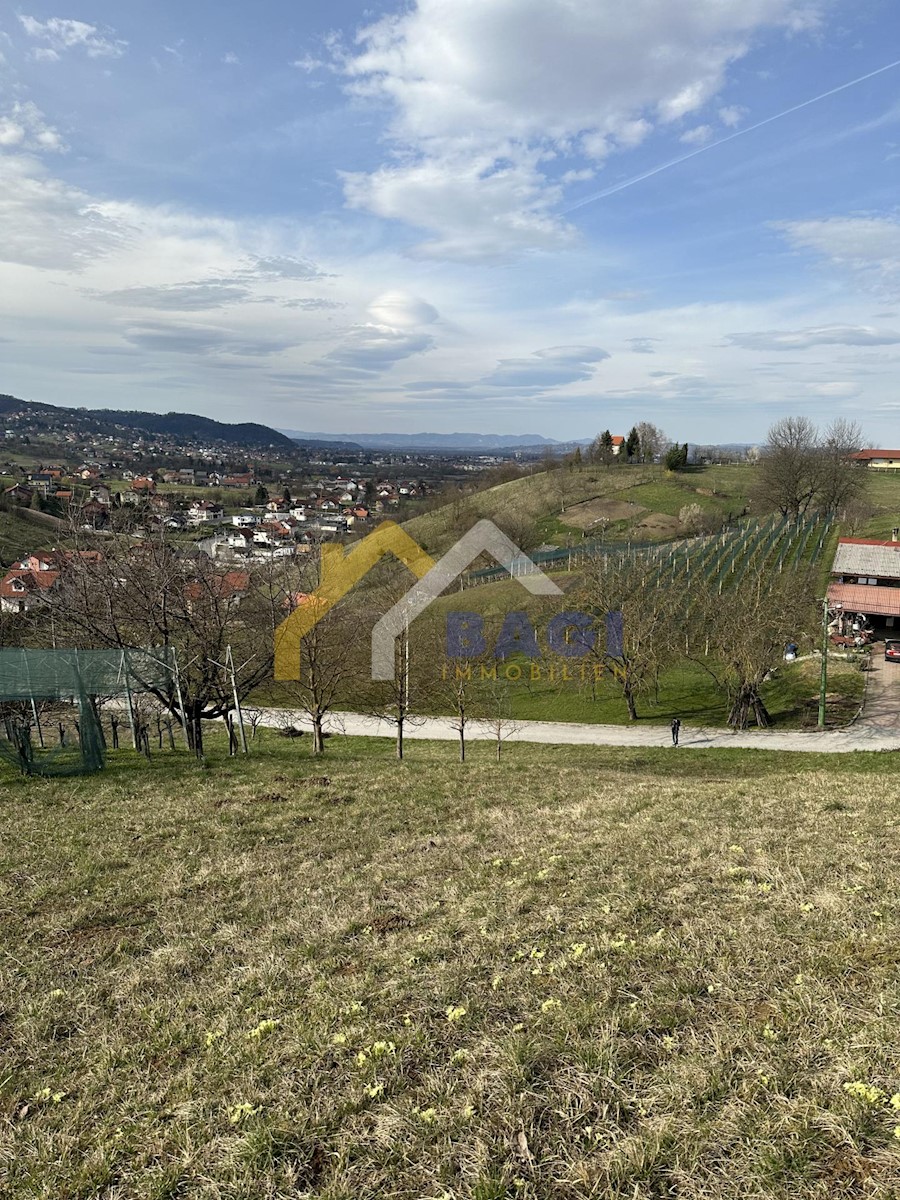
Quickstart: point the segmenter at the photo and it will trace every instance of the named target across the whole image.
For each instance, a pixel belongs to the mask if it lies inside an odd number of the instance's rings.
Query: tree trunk
[[[201,711],[201,706],[193,703],[189,708],[187,716],[187,731],[189,747],[197,759],[203,759],[203,737]]]
[[[637,720],[638,716],[633,689],[631,682],[626,680],[623,688],[623,692],[630,720]]]
[[[404,754],[404,720],[401,716],[397,722],[396,754],[397,760],[403,760]]]
[[[738,730],[745,730],[749,727],[751,712],[757,726],[764,729],[771,725],[771,718],[760,695],[758,685],[750,682],[744,682],[739,688],[732,703],[728,719],[728,725],[732,728]]]
[[[322,722],[322,716],[319,712],[312,715],[313,737],[313,754],[320,755],[325,752]]]
[[[459,742],[459,762],[465,762],[466,745],[465,742],[465,723],[461,720],[458,726]]]

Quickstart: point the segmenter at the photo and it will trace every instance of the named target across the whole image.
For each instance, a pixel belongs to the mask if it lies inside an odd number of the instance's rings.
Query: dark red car
[[[885,660],[888,661],[900,662],[900,640],[887,640],[885,644]]]

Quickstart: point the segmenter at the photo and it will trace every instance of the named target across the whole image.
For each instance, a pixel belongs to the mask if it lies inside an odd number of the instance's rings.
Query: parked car
[[[887,640],[885,644],[885,661],[891,661],[900,662],[900,640]]]

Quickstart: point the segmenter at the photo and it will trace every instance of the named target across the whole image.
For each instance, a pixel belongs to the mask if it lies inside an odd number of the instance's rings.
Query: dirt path
[[[802,752],[841,753],[900,750],[900,663],[885,663],[882,643],[873,647],[863,715],[851,725],[835,731],[800,731],[750,730],[738,733],[718,728],[682,727],[679,745],[695,749],[739,748]],[[643,724],[629,725],[584,724],[563,722],[518,721],[509,723],[503,733],[503,740],[535,743],[635,747],[655,747],[672,745],[668,726]],[[327,730],[357,736],[395,737],[395,725],[361,713],[335,713],[326,720]],[[428,717],[409,723],[404,733],[407,739],[458,740],[459,733],[451,717]],[[270,727],[282,727],[289,724],[309,730],[310,724],[301,711],[264,709],[260,724]],[[466,740],[496,740],[496,730],[489,722],[472,721],[466,724]]]
[[[845,753],[861,750],[900,750],[900,728],[882,731],[877,726],[858,723],[843,730],[800,732],[752,731],[733,733],[720,729],[682,727],[680,746],[696,749],[738,748],[808,752]],[[658,747],[672,744],[667,726],[639,724],[632,726],[521,721],[504,730],[504,740],[548,744],[596,745],[632,747]],[[325,727],[333,732],[359,736],[394,737],[394,724],[364,714],[342,713],[330,715]],[[407,726],[404,736],[409,739],[458,740],[458,732],[450,717],[429,717]],[[269,709],[263,711],[262,724],[269,727],[280,727],[290,723],[308,730],[309,723],[301,712]],[[497,735],[489,722],[470,721],[466,727],[467,740],[493,740]],[[898,664],[898,684],[900,690],[900,668]]]

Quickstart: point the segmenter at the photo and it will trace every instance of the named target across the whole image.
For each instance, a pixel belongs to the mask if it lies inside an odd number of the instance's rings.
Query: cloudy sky
[[[873,443],[900,444],[900,17],[895,0],[259,0],[253,6],[233,0],[72,0],[70,5],[0,2],[0,391],[60,404],[194,411],[228,420],[257,419],[284,428],[340,433],[477,430],[579,438],[648,418],[682,441],[754,441],[779,415],[860,416]]]

